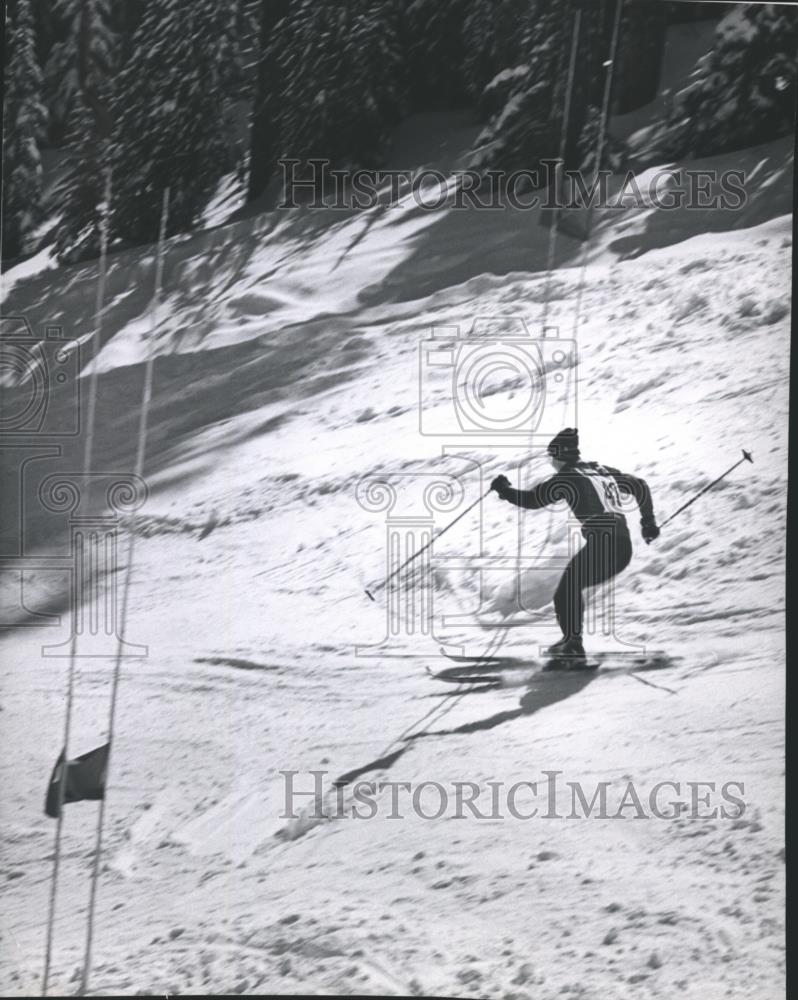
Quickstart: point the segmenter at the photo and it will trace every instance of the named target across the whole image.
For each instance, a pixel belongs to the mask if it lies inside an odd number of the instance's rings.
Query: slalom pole
[[[743,457],[722,474],[709,484],[703,488],[664,521],[660,524],[660,528],[667,524],[709,490],[715,485],[731,473],[735,469],[745,461],[747,461],[753,464],[753,459],[751,453],[743,449],[742,451]]]
[[[136,536],[135,518],[128,529],[128,539],[117,642],[111,685],[108,725],[108,757],[106,763],[104,794],[99,802],[89,896],[85,950],[77,996],[84,996],[88,993],[92,961],[92,951],[98,886],[103,846],[104,822],[108,799],[107,788],[114,743],[116,714],[128,610],[130,587],[133,569]],[[142,397],[139,406],[139,414],[135,474],[140,481],[143,477],[147,438],[148,418],[151,401],[155,355],[151,342],[157,329],[158,317],[157,309],[161,301],[167,224],[169,216],[170,190],[168,186],[163,190],[159,232],[155,263],[155,283],[154,294],[150,304],[151,328],[143,379]]]
[[[484,501],[493,488],[491,486],[485,493],[476,500],[465,510],[415,553],[387,576],[383,581],[373,588],[373,592],[366,588],[365,591],[370,600],[375,601],[374,593],[387,586],[391,579],[412,562],[432,545],[436,541],[479,504]]]
[[[53,865],[48,910],[44,968],[42,983],[42,996],[47,996],[49,989],[60,870],[61,847],[64,819],[64,810],[69,761],[69,750],[75,694],[75,683],[78,633],[74,622],[71,627],[63,747],[63,762],[59,771],[59,779],[57,803],[57,820],[53,856]],[[107,274],[107,258],[109,231],[109,219],[112,185],[111,169],[107,168],[105,172],[104,196],[99,223],[100,247],[95,305],[95,326],[91,338],[91,371],[88,383],[87,412],[85,420],[86,434],[83,458],[83,473],[86,478],[85,501],[88,505],[91,481],[90,474],[93,460],[98,376],[97,358],[99,354],[104,311]]]

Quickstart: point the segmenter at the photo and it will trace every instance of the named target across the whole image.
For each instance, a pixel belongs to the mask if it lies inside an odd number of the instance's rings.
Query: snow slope
[[[778,143],[744,154],[759,165],[743,212],[602,214],[583,276],[578,243],[562,236],[552,284],[543,271],[549,235],[531,212],[423,213],[408,207],[353,215],[300,211],[249,220],[169,244],[162,312],[148,337],[153,248],[113,259],[99,368],[97,463],[106,470],[131,468],[145,347],[158,352],[146,475],[151,492],[140,518],[127,638],[149,646],[149,658],[125,664],[113,758],[92,984],[94,992],[339,992],[521,997],[778,997],[783,991],[781,795],[785,504],[791,241],[790,146]],[[546,470],[536,441],[522,438],[506,449],[472,442],[444,459],[440,440],[419,434],[419,346],[433,326],[520,315],[537,336],[549,291],[547,323],[578,342],[580,361],[550,402],[553,429],[576,411],[585,454],[646,476],[661,519],[751,448],[755,458],[636,553],[617,587],[617,636],[661,652],[656,669],[632,676],[621,664],[593,675],[505,683],[464,694],[424,672],[449,665],[432,642],[411,657],[357,656],[356,647],[379,646],[386,633],[385,607],[362,594],[384,572],[385,515],[364,509],[356,494],[363,475],[405,473],[407,490],[442,470],[458,475],[464,497],[436,526],[456,516],[500,469],[529,483]],[[389,790],[372,820],[285,821],[283,770],[313,770],[395,781],[536,781],[546,769],[582,783],[743,782],[747,809],[742,819],[517,820],[389,818]],[[4,947],[3,988],[20,995],[38,987],[52,849],[52,823],[41,814],[44,785],[60,746],[66,661],[41,657],[42,629],[17,629],[2,639]],[[523,616],[512,595],[516,552],[562,556],[566,542],[561,511],[524,516],[490,497],[436,548],[436,570],[435,613],[445,645],[478,653],[508,624],[502,650],[526,659],[556,635],[545,597],[555,572],[537,567],[522,573]],[[95,806],[68,806],[56,937],[55,988],[66,992],[80,961]],[[21,277],[3,307],[84,334],[91,328],[93,266]],[[73,754],[103,741],[110,664],[83,659],[79,665]],[[25,580],[28,606],[64,610],[58,583],[41,571]],[[49,551],[65,523],[30,508],[28,525],[39,551]],[[487,572],[483,594],[463,557],[506,557],[505,569]],[[51,468],[74,468],[77,451],[67,447]],[[517,385],[492,387],[509,407]],[[67,637],[68,615],[45,641]],[[446,398],[438,394],[429,407],[445,418]]]

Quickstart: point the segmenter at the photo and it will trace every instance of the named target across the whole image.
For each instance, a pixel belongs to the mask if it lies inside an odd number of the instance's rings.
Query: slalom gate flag
[[[63,796],[63,804],[84,800],[98,800],[104,798],[106,775],[110,744],[106,744],[65,763],[65,754],[62,750],[53,770],[47,791],[45,805],[45,814],[52,818],[59,818],[59,799],[61,782],[66,778],[66,784]]]

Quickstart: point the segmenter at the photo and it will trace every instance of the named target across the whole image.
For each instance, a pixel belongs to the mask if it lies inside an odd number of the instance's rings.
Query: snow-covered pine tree
[[[100,247],[100,231],[105,184],[105,171],[109,161],[108,139],[100,133],[96,113],[84,104],[79,93],[74,102],[67,135],[68,161],[67,170],[57,189],[55,199],[64,208],[56,230],[55,249],[59,261],[67,264],[98,256]]]
[[[73,106],[77,100],[93,112],[98,130],[104,134],[110,133],[109,85],[119,61],[119,35],[116,23],[118,4],[124,0],[56,0],[53,11],[57,26],[58,39],[52,47],[45,68],[46,85],[50,115],[51,138],[59,139],[70,120]]]
[[[398,118],[403,96],[401,88],[402,71],[397,26],[397,8],[394,0],[296,0],[274,30],[271,50],[280,67],[282,84],[277,114],[282,155],[304,160],[316,157],[330,160],[333,168],[378,166],[388,141],[390,124]]]
[[[16,7],[6,35],[4,95],[4,121],[2,215],[2,253],[4,258],[12,258],[26,251],[30,237],[41,216],[42,172],[39,144],[44,137],[47,117],[41,98],[42,74],[37,61],[33,19],[29,0],[16,0]]]
[[[398,0],[398,24],[404,74],[404,89],[407,94],[409,107],[414,110],[446,109],[466,102],[468,91],[464,69],[466,50],[463,35],[463,27],[475,0]]]
[[[597,169],[596,159],[599,143],[602,121],[601,108],[591,104],[588,109],[588,115],[579,138],[578,149],[580,157],[579,168],[585,175],[591,173]],[[630,154],[626,143],[613,137],[606,125],[602,147],[601,169],[618,173],[629,165]]]
[[[31,11],[33,16],[37,57],[40,67],[45,67],[53,46],[58,40],[58,25],[52,0],[30,0]],[[11,0],[7,6],[8,15],[12,18],[15,3]]]
[[[788,134],[794,129],[796,98],[796,52],[798,48],[798,10],[775,4],[752,4],[735,8],[718,24],[712,49],[697,62],[688,86],[674,96],[669,114],[647,136],[648,147],[637,154],[643,163],[661,156],[701,156],[762,143]]]
[[[126,242],[148,242],[157,238],[163,190],[170,187],[169,233],[184,231],[195,224],[219,178],[234,166],[236,157],[230,127],[231,96],[228,87],[228,45],[225,39],[226,9],[215,0],[144,0],[144,9],[133,38],[132,51],[116,82],[113,110],[114,123],[111,148],[113,180],[111,235]]]
[[[674,116],[683,114],[690,120],[686,130],[689,150],[695,155],[759,143],[788,133],[794,126],[796,87],[796,53],[798,49],[798,13],[795,9],[766,4],[747,6],[728,15],[718,26],[714,48],[698,68],[696,82],[682,95],[677,95]]]
[[[256,198],[265,190],[275,169],[280,152],[279,118],[281,93],[283,89],[277,49],[273,43],[276,26],[289,11],[289,0],[261,0],[257,60],[257,74],[251,120],[248,193],[248,200]]]
[[[230,97],[241,97],[246,80],[246,75],[242,56],[244,39],[253,33],[252,14],[241,0],[227,0],[220,5],[218,25],[220,83]]]
[[[488,30],[488,20],[483,9],[494,7],[485,0],[479,0],[468,29],[474,56],[472,78],[475,87],[488,68],[497,68],[494,76],[484,85],[480,95],[480,108],[488,117],[488,123],[476,140],[472,164],[479,168],[536,169],[541,159],[557,155],[558,84],[562,81],[563,58],[570,38],[570,4],[558,4],[553,0],[532,0],[523,11],[518,7],[512,20],[507,21],[502,31],[488,37],[489,43],[481,53],[478,49],[479,34]]]
[[[531,48],[531,37],[536,28],[538,5],[530,0],[470,0],[462,28],[465,48],[463,70],[469,92],[473,98],[481,98],[484,90],[497,75],[525,63]]]
[[[118,29],[119,0],[57,0],[54,13],[58,19],[60,36],[50,53],[46,69],[54,127],[50,133],[64,138],[67,169],[54,194],[61,211],[56,231],[56,254],[61,262],[69,263],[96,255],[99,249],[100,204],[104,195],[103,167],[107,165],[114,75],[120,61],[120,37]]]
[[[565,144],[565,166],[576,169],[580,163],[580,138],[589,122],[591,106],[601,106],[614,18],[621,0],[608,0],[601,4],[575,0],[529,0],[524,13],[519,6],[515,22],[508,22],[503,31],[491,36],[488,16],[494,5],[487,0],[477,0],[469,33],[475,51],[480,36],[488,40],[473,58],[475,66],[500,66],[481,91],[480,106],[489,121],[476,140],[472,163],[477,168],[537,169],[541,160],[559,156],[569,60],[577,7],[580,18],[573,84],[568,111],[568,133]],[[491,59],[485,63],[486,53],[492,53]],[[502,5],[507,15],[511,5]]]

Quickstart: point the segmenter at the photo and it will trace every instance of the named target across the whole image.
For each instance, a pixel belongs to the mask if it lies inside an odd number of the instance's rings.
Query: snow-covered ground
[[[549,235],[534,212],[419,212],[410,207],[361,213],[277,213],[172,242],[166,262],[164,304],[151,330],[152,247],[112,258],[100,359],[97,465],[118,471],[131,468],[145,350],[158,353],[146,476],[151,492],[139,521],[127,638],[150,652],[125,664],[108,792],[108,823],[94,946],[93,991],[382,993],[504,997],[779,997],[783,991],[782,711],[785,517],[791,238],[791,156],[787,141],[717,161],[760,164],[742,212],[602,213],[583,275],[579,243],[562,235],[552,283],[544,271]],[[431,437],[419,433],[420,346],[435,326],[521,317],[539,337],[548,291],[547,326],[578,343],[579,365],[550,387],[540,434],[577,420],[584,454],[646,477],[661,520],[750,449],[755,457],[668,527],[650,548],[636,538],[635,560],[616,586],[616,637],[658,652],[653,669],[632,676],[619,660],[594,675],[533,677],[506,669],[502,684],[468,690],[429,678],[425,668],[450,668],[438,646],[474,653],[503,637],[502,652],[529,660],[557,633],[547,595],[558,570],[544,564],[522,571],[522,615],[514,597],[515,556],[553,558],[567,551],[562,511],[525,514],[489,497],[435,548],[435,640],[414,636],[413,656],[385,656],[386,604],[363,596],[385,569],[386,515],[363,505],[363,477],[402,475],[394,517],[419,514],[418,487],[443,471],[458,477],[463,499],[434,522],[439,529],[475,499],[499,470],[528,483],[546,471],[537,440],[523,436],[503,446]],[[2,641],[4,990],[18,995],[36,989],[42,963],[54,823],[41,814],[45,783],[60,748],[67,662],[39,653],[68,635],[69,615],[58,628],[9,630]],[[282,771],[327,773],[325,783],[361,767],[369,780],[515,783],[562,771],[560,813],[570,812],[566,781],[647,791],[659,782],[704,782],[742,782],[746,809],[741,818],[555,819],[391,818],[388,788],[372,820],[286,821]],[[56,990],[68,991],[81,957],[96,806],[67,806],[54,964]],[[63,324],[72,337],[91,330],[94,265],[19,277],[3,310]],[[109,661],[81,659],[71,754],[103,743],[109,691]],[[29,536],[40,553],[65,536],[64,522],[30,509]],[[59,582],[40,570],[25,579],[28,607],[53,606]],[[444,420],[451,405],[439,384],[424,413]],[[505,568],[486,571],[481,595],[474,560],[500,557]],[[51,468],[72,468],[79,451],[66,446]],[[493,390],[509,408],[520,388],[510,382]]]

